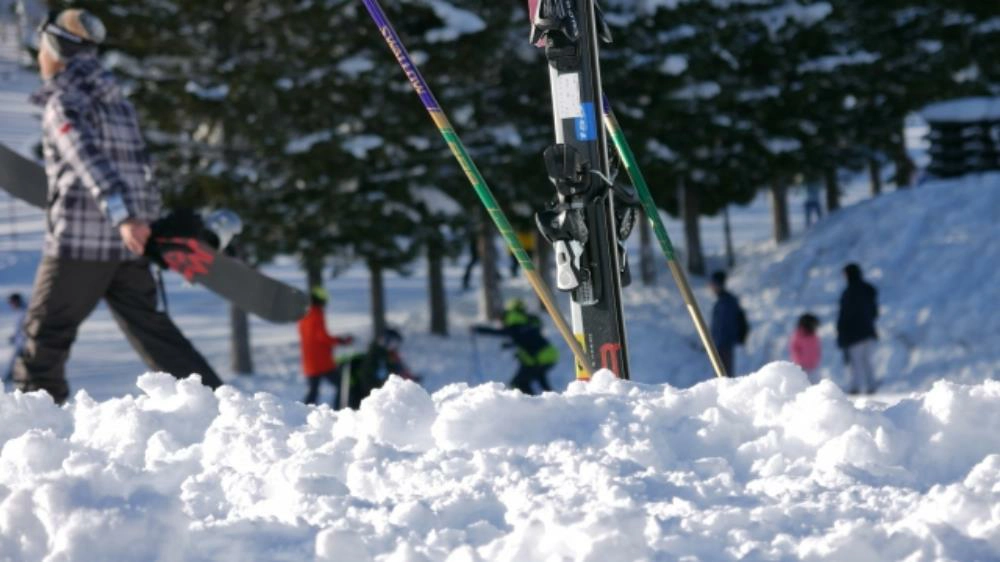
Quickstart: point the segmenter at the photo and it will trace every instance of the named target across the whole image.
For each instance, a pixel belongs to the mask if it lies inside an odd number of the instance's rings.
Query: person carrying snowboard
[[[518,370],[508,385],[529,395],[540,394],[533,389],[536,382],[543,392],[552,390],[547,378],[548,373],[559,360],[558,350],[542,335],[540,318],[527,312],[523,300],[515,298],[506,303],[501,329],[480,325],[471,327],[475,333],[504,337],[510,340],[504,347],[513,347],[519,364]]]
[[[323,287],[314,287],[310,293],[311,304],[305,316],[299,321],[298,326],[303,373],[307,381],[308,391],[303,400],[304,404],[316,404],[321,382],[326,379],[335,388],[331,404],[335,409],[339,403],[340,377],[334,357],[334,351],[337,345],[348,345],[354,342],[351,335],[331,336],[327,330],[325,320],[325,308],[329,296]]]
[[[31,99],[42,107],[42,145],[49,184],[46,233],[42,254],[24,324],[25,344],[14,365],[14,379],[18,389],[25,391],[45,390],[60,405],[70,396],[64,368],[79,326],[103,298],[134,349],[151,370],[167,372],[179,378],[199,373],[203,383],[213,389],[223,385],[220,378],[164,312],[157,309],[157,288],[147,259],[142,257],[150,234],[149,223],[158,217],[161,207],[160,193],[153,182],[150,163],[134,109],[97,58],[97,46],[105,40],[106,28],[96,16],[78,8],[51,15],[40,28],[38,62],[44,85]]]

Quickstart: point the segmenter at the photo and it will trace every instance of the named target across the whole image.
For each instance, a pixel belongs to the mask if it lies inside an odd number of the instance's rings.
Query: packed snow
[[[448,386],[431,395],[418,385],[394,377],[355,412],[308,407],[263,393],[252,396],[226,387],[213,394],[193,379],[179,382],[162,373],[140,377],[137,394],[97,403],[82,391],[65,409],[39,395],[0,394],[0,550],[6,560],[208,560],[497,561],[570,560],[985,560],[1000,557],[1000,381],[968,386],[942,382],[893,406],[857,406],[828,381],[812,387],[797,366],[776,362],[747,377],[707,382],[685,390],[623,382],[602,371],[590,384],[572,383],[566,391],[530,398],[496,384]]]

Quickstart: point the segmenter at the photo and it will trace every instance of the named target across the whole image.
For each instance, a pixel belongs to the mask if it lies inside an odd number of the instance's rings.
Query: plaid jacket
[[[94,56],[82,55],[70,59],[66,68],[46,84],[34,97],[34,101],[44,107],[42,122],[43,134],[42,142],[48,180],[47,233],[44,248],[44,255],[85,260],[112,261],[136,258],[125,247],[116,227],[130,217],[150,222],[158,217],[161,205],[160,194],[152,180],[152,171],[133,107],[124,97],[110,75]]]

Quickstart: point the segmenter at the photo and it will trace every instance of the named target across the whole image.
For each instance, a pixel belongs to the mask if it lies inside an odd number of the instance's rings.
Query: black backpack
[[[747,319],[744,311],[741,306],[737,305],[737,340],[740,345],[745,345],[750,330],[750,326]]]

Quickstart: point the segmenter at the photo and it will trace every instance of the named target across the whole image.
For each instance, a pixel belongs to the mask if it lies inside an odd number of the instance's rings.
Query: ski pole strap
[[[515,257],[569,347],[589,379],[590,373],[590,364],[583,349],[560,312],[552,295],[523,246],[518,239],[510,223],[449,120],[435,98],[428,84],[420,73],[398,35],[377,0],[363,0],[364,5],[399,64],[455,157],[459,163],[511,252]]]

